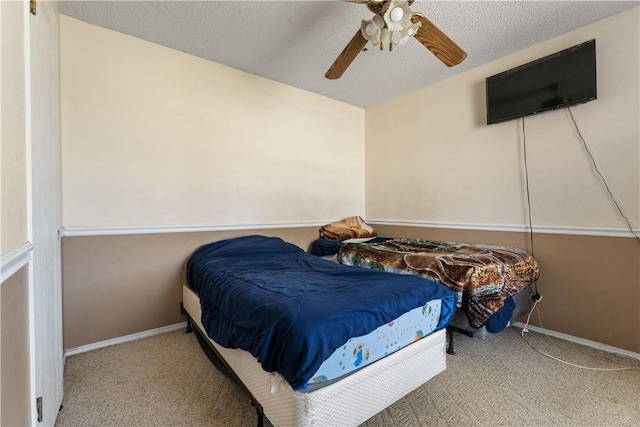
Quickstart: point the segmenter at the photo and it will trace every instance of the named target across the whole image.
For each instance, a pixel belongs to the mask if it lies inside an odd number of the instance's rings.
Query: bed
[[[484,325],[502,309],[508,299],[522,291],[538,279],[539,273],[538,265],[534,258],[519,248],[503,246],[434,241],[415,239],[384,239],[374,243],[343,243],[339,245],[337,257],[340,263],[397,273],[418,275],[435,280],[445,285],[456,293],[458,306],[464,310],[469,324],[472,328],[479,328]]]
[[[183,287],[183,309],[192,327],[204,338],[219,366],[227,370],[249,393],[259,415],[259,425],[266,416],[274,425],[343,426],[360,424],[445,369],[445,328],[455,312],[456,295],[439,283],[417,276],[404,276],[338,264],[306,253],[301,249],[280,239],[261,236],[247,236],[211,243],[196,250],[187,263],[187,282]]]

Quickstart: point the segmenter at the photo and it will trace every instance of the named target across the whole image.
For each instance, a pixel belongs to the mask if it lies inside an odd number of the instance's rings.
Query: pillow
[[[511,297],[508,297],[504,302],[504,306],[500,309],[488,320],[486,324],[487,330],[492,333],[498,333],[505,329],[508,326],[514,310],[515,308],[515,303]]]

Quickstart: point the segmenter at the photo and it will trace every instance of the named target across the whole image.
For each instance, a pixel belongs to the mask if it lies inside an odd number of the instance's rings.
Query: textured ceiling
[[[416,40],[410,40],[408,45],[397,47],[391,52],[369,47],[359,55],[339,80],[326,80],[324,74],[337,56],[359,28],[362,19],[371,19],[372,13],[363,5],[338,1],[67,1],[60,4],[62,13],[89,23],[111,29],[188,53],[253,74],[365,108],[406,93],[612,15],[640,5],[639,1],[417,1],[410,8],[415,12],[421,12],[468,53],[467,60],[455,67],[449,69]]]

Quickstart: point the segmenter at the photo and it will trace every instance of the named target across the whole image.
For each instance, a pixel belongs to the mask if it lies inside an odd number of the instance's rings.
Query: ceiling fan
[[[324,76],[328,79],[339,79],[358,54],[369,42],[382,50],[387,46],[391,51],[394,45],[405,45],[410,38],[414,37],[437,57],[441,62],[450,67],[454,66],[462,62],[468,55],[454,42],[425,17],[419,13],[412,12],[409,7],[414,0],[346,0],[354,3],[365,4],[374,15],[372,19],[362,21],[361,27],[333,63]]]

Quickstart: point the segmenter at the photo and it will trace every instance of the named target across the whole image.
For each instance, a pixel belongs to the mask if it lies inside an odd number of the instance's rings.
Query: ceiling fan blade
[[[347,68],[348,68],[355,58],[366,45],[367,41],[363,36],[359,29],[354,36],[333,63],[324,76],[328,79],[336,79],[340,78]]]
[[[422,24],[416,33],[415,38],[428,49],[442,62],[449,67],[460,64],[467,56],[466,52],[461,48],[424,16],[416,12],[412,16],[412,22],[420,21]]]

